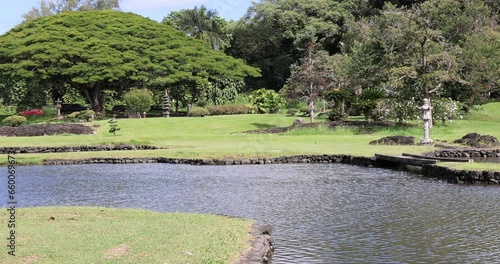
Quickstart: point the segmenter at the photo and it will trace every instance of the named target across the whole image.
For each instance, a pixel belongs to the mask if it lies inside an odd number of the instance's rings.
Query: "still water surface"
[[[453,185],[402,172],[335,164],[325,164],[245,166],[200,166],[153,164],[132,164],[128,165],[89,165],[21,167],[16,171],[19,206],[98,206],[148,209],[169,212],[189,212],[221,214],[255,219],[273,225],[276,250],[272,263],[500,263],[500,187]],[[1,192],[0,198],[6,202],[5,192]]]

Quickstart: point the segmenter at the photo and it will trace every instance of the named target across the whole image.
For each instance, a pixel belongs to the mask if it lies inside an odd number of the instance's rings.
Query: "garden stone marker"
[[[429,135],[429,124],[431,117],[431,111],[429,111],[433,108],[430,106],[429,105],[429,100],[426,98],[424,98],[423,102],[423,106],[419,108],[422,110],[422,117],[424,124],[424,138],[419,142],[422,144],[432,144],[433,142]]]

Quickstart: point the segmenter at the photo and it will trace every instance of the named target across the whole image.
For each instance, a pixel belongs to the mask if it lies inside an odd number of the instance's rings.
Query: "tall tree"
[[[134,86],[141,88],[146,86],[154,88],[175,87],[177,83],[194,82],[206,83],[211,78],[223,77],[235,80],[242,80],[248,76],[259,76],[258,69],[248,66],[241,60],[237,60],[219,51],[214,51],[207,45],[201,41],[186,37],[170,27],[134,14],[106,10],[108,11],[68,12],[23,23],[0,37],[0,78],[23,80],[42,81],[56,87],[63,87],[67,85],[78,90],[89,102],[96,113],[102,109],[104,97],[103,90],[119,90]]]
[[[351,17],[351,10],[358,6],[351,1],[321,0],[262,0],[258,2],[254,2],[245,15],[233,29],[233,40],[230,48],[226,51],[232,55],[243,59],[251,65],[258,67],[262,70],[263,78],[255,82],[254,87],[265,87],[278,90],[285,84],[290,75],[290,66],[298,61],[303,55],[307,43],[311,42],[318,43],[320,49],[325,49],[331,54],[339,52],[339,42],[342,34],[345,21]]]
[[[489,10],[482,1],[429,0],[419,5],[414,5],[410,8],[400,8],[387,4],[378,16],[361,19],[350,25],[350,30],[345,39],[344,51],[354,59],[364,57],[365,66],[358,65],[355,69],[366,75],[362,84],[363,88],[381,86],[402,97],[429,98],[446,92],[447,87],[460,87],[471,90],[472,96],[477,96],[481,94],[475,85],[469,85],[470,71],[479,72],[471,67],[465,67],[464,61],[460,59],[462,55],[467,48],[469,36],[480,29],[491,28],[492,22]],[[484,60],[486,53],[481,52],[476,54]],[[467,68],[469,78],[465,73]],[[361,76],[354,74],[357,79]]]
[[[300,64],[291,66],[291,76],[283,89],[285,94],[290,98],[303,100],[309,106],[310,122],[314,124],[315,118],[315,105],[316,101],[324,96],[329,89],[333,87],[335,78],[334,77],[332,67],[332,59],[326,51],[315,51],[312,42],[307,45],[305,56],[300,60]]]
[[[227,23],[223,18],[219,17],[216,10],[209,10],[204,6],[202,4],[200,8],[196,7],[193,9],[186,9],[172,12],[163,19],[162,23],[174,27],[174,28],[183,32],[189,36],[202,40],[210,44],[214,50],[222,50],[229,46],[231,37],[226,28]]]
[[[68,11],[78,11],[101,10],[120,10],[119,1],[121,0],[46,0],[41,0],[39,8],[34,7],[27,13],[22,16],[26,21],[31,20],[42,17],[49,16]]]

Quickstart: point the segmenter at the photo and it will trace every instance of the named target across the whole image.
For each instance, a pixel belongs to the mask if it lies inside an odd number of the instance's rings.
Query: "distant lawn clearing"
[[[46,264],[73,263],[152,263],[230,263],[238,258],[249,247],[251,220],[210,215],[171,213],[163,213],[134,209],[93,208],[85,207],[36,207],[34,208],[18,208],[16,214],[16,258],[7,254],[8,248],[4,246],[0,259],[0,263],[42,263]],[[8,237],[7,223],[0,228],[2,236]],[[5,208],[0,215],[2,219],[9,219]]]
[[[428,146],[391,146],[369,145],[369,142],[387,136],[397,135],[414,136],[418,142],[424,136],[421,124],[414,127],[405,127],[377,128],[370,133],[361,133],[355,129],[343,127],[333,131],[319,127],[311,130],[295,130],[282,134],[248,134],[244,131],[266,128],[290,126],[297,117],[275,114],[273,115],[249,115],[211,116],[200,118],[181,117],[171,118],[118,119],[118,125],[121,129],[116,136],[108,133],[109,125],[106,120],[95,122],[100,125],[94,135],[61,135],[37,137],[0,137],[0,146],[52,146],[75,145],[100,145],[116,143],[137,144],[145,144],[168,147],[161,150],[89,152],[37,154],[25,154],[17,155],[16,160],[21,164],[42,164],[43,159],[74,159],[104,157],[127,157],[131,158],[154,157],[187,158],[226,158],[233,159],[274,157],[307,154],[342,154],[371,157],[376,153],[391,155],[399,155],[404,152],[417,154],[436,149]],[[474,112],[461,120],[455,120],[444,125],[439,120],[435,120],[435,126],[431,131],[430,136],[435,142],[442,141],[451,142],[473,132],[500,138],[500,102],[483,105],[483,110]],[[8,158],[0,154],[0,164],[5,164]]]

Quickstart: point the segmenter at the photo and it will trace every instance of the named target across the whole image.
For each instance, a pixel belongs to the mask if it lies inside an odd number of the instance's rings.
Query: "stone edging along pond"
[[[272,236],[272,226],[268,224],[253,224],[251,233],[253,238],[250,242],[251,248],[246,252],[243,255],[235,264],[261,263],[268,263],[274,253],[274,242]]]
[[[118,144],[112,144],[108,145],[93,145],[89,146],[84,145],[80,146],[70,146],[48,147],[0,147],[0,154],[4,154],[13,153],[17,154],[30,153],[52,153],[75,152],[80,152],[103,151],[110,151],[133,150],[146,150],[165,149],[165,147],[158,147],[150,145],[140,145]]]

